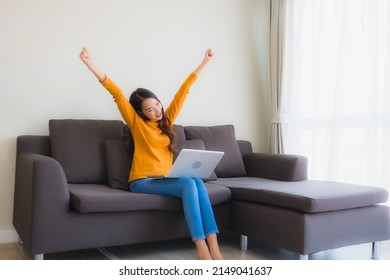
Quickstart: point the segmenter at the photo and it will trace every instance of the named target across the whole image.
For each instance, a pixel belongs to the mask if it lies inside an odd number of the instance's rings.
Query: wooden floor
[[[110,259],[133,260],[190,260],[195,259],[196,255],[194,246],[190,239],[180,239],[178,240],[123,246],[73,251],[60,253],[46,254],[44,259],[59,260],[105,260]],[[285,250],[267,246],[249,240],[248,250],[243,252],[240,248],[240,235],[227,233],[219,236],[220,247],[225,259],[230,260],[294,260],[299,259],[299,255]],[[371,258],[371,244],[361,244],[322,252],[310,255],[309,259],[318,260],[367,260]],[[25,255],[17,243],[10,244],[0,244],[0,260],[16,260],[31,259],[31,257]],[[390,241],[381,242],[380,257],[383,260],[390,260]]]

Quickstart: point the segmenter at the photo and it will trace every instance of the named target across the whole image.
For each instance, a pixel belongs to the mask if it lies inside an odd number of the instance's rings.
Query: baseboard
[[[12,243],[17,242],[19,238],[17,232],[13,229],[9,229],[11,230],[0,230],[0,244],[8,243]]]

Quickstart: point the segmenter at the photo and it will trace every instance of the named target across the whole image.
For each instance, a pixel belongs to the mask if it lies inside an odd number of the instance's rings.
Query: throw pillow
[[[187,140],[196,139],[202,139],[207,150],[223,151],[225,153],[221,161],[216,167],[215,172],[218,177],[236,177],[245,176],[246,173],[243,161],[235,135],[234,125],[222,125],[218,126],[211,126],[207,127],[201,126],[188,126],[184,127]]]
[[[107,172],[108,182],[111,187],[117,189],[121,189],[129,191],[129,187],[128,178],[132,163],[132,150],[128,146],[127,142],[121,141],[105,141],[105,151]]]

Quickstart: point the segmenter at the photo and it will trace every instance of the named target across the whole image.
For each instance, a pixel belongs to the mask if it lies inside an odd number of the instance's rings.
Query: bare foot
[[[215,260],[222,260],[224,259],[220,251],[216,234],[211,234],[207,236],[207,241],[211,257]]]
[[[213,260],[224,260],[224,259],[220,251],[218,250],[214,251],[215,252],[211,251],[210,250],[210,254]]]
[[[210,254],[209,249],[205,241],[206,240],[195,240],[194,242],[196,246],[197,250],[197,259],[200,260],[212,260],[212,258]]]
[[[213,260],[213,259],[209,253],[205,254],[199,254],[198,252],[197,256],[197,260]]]

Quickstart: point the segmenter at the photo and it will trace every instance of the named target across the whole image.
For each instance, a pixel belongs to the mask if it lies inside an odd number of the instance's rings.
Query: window
[[[289,117],[285,132],[286,152],[306,155],[309,160],[309,175],[311,179],[322,179],[381,186],[390,188],[390,0],[301,0],[287,2],[285,50],[285,63],[283,73],[283,107]]]

